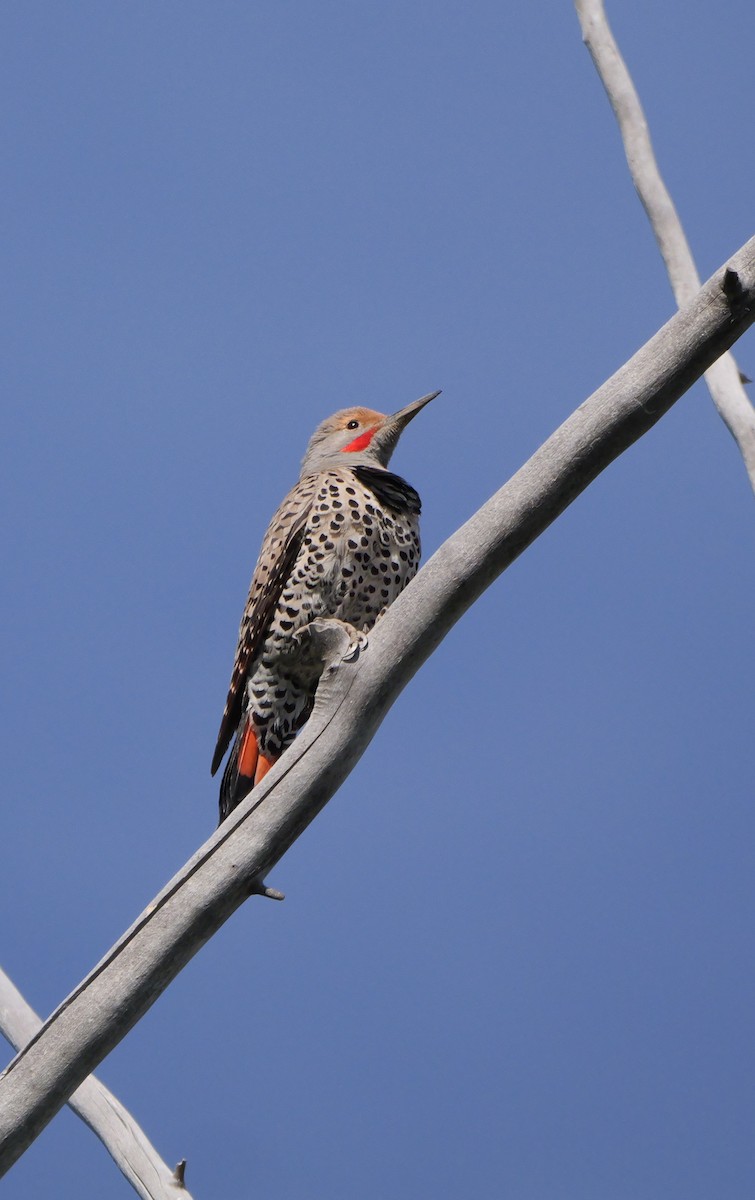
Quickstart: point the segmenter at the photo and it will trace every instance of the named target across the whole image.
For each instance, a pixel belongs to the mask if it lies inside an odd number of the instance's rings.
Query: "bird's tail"
[[[248,716],[245,715],[238,729],[222,778],[219,799],[219,824],[225,819],[261,780],[277,759],[260,752],[258,737]]]

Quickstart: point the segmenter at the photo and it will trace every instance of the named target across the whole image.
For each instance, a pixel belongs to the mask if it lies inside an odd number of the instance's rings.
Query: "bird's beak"
[[[440,394],[440,390],[426,395],[403,408],[387,419],[386,426],[392,426],[396,424],[400,433],[420,410]]]
[[[425,396],[386,418],[380,427],[374,440],[375,449],[378,453],[379,461],[386,465],[395,448],[401,434],[407,425],[422,408],[441,393],[437,391]]]

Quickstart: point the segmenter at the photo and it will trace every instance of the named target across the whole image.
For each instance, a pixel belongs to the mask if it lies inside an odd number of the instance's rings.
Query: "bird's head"
[[[404,428],[422,408],[440,393],[434,391],[393,414],[388,415],[363,407],[354,407],[341,410],[322,422],[311,437],[302,464],[301,476],[335,468],[362,465],[386,467]]]

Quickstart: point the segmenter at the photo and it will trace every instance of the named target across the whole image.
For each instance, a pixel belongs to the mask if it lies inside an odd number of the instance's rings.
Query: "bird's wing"
[[[382,468],[360,465],[352,468],[354,475],[377,496],[378,500],[387,507],[398,513],[407,513],[418,516],[421,512],[421,502],[418,492],[403,478]]]
[[[241,719],[247,674],[262,641],[301,546],[317,481],[317,476],[309,476],[299,482],[282,503],[272,520],[265,536],[251,583],[248,597],[240,625],[238,642],[227,699],[221,722],[210,774],[215,775]]]

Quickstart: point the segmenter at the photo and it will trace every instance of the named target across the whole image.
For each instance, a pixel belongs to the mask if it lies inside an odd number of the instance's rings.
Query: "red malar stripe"
[[[354,441],[343,448],[342,452],[356,452],[365,449],[369,444],[379,427],[376,426],[357,437]]]

